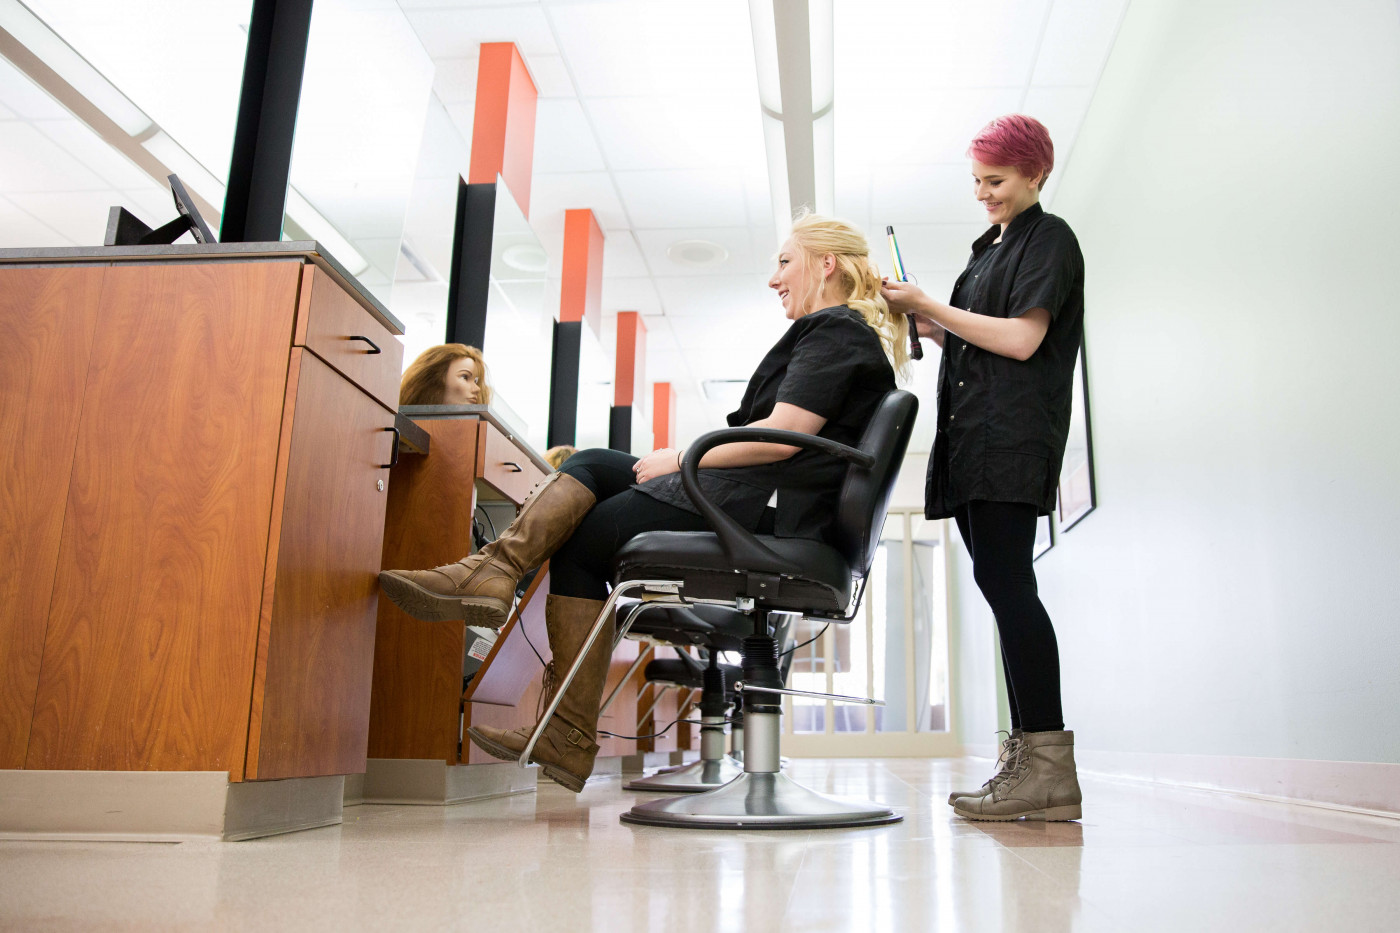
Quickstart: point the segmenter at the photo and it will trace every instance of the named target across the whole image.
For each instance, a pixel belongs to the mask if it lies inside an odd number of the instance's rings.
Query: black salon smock
[[[883,397],[896,387],[893,370],[877,334],[857,312],[843,305],[818,311],[794,321],[784,336],[768,351],[749,382],[739,409],[726,417],[730,427],[743,426],[770,416],[777,402],[787,402],[827,419],[818,436],[855,447]],[[777,497],[774,533],[779,536],[821,539],[835,518],[838,495],[848,467],[846,461],[802,448],[790,458],[770,464],[699,471],[699,479],[706,496],[746,527],[755,528],[775,489]],[[636,489],[654,498],[696,513],[676,471],[639,485]]]
[[[1067,224],[1035,203],[1012,220],[998,245],[999,226],[993,226],[973,244],[971,259],[955,285],[950,304],[980,314],[1012,319],[1040,306],[1050,312],[1051,322],[1041,345],[1027,361],[1019,361],[981,349],[950,332],[946,336],[940,367],[936,439],[927,472],[925,515],[931,519],[952,517],[961,506],[975,500],[1034,504],[1043,516],[1053,510],[1070,421],[1073,373],[1083,334],[1084,265],[1077,239]]]

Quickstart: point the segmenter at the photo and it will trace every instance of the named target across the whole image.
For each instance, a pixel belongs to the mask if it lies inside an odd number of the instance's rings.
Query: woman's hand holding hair
[[[654,451],[639,459],[633,467],[637,477],[637,483],[644,483],[655,478],[679,471],[682,450],[671,448],[663,448]]]

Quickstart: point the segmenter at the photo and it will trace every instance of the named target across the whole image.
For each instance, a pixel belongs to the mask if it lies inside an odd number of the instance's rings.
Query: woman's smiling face
[[[779,250],[777,270],[769,281],[768,286],[776,290],[788,319],[794,320],[811,312],[811,299],[814,288],[807,274],[805,257],[802,251],[789,238]]]
[[[975,198],[983,204],[988,224],[1007,224],[1019,214],[1038,200],[1040,192],[1037,179],[1028,178],[1013,166],[991,166],[972,160],[972,171]]]

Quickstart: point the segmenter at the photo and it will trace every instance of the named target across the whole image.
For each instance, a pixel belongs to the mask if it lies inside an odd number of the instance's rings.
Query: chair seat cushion
[[[643,671],[647,682],[673,684],[684,687],[699,689],[703,687],[703,668],[693,667],[678,659],[656,659],[648,663]],[[725,675],[726,695],[732,695],[732,685],[742,679],[742,667],[723,664],[719,666]]]
[[[758,606],[770,609],[843,614],[851,597],[852,571],[843,556],[834,548],[818,540],[757,535],[757,539],[775,553],[801,568],[799,574],[781,576],[773,593],[771,585],[758,589],[750,584],[749,576],[734,568],[714,533],[656,531],[636,535],[621,548],[614,560],[614,580],[659,579],[684,580],[681,596],[699,599],[730,599],[751,595]]]

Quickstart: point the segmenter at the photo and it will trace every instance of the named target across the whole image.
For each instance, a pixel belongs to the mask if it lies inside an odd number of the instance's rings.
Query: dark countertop
[[[401,406],[399,412],[403,416],[416,421],[471,417],[487,421],[492,424],[518,446],[538,468],[548,473],[554,470],[530,445],[515,427],[509,424],[502,416],[487,405],[416,405],[414,406]]]
[[[0,249],[0,264],[32,264],[58,262],[83,263],[174,261],[245,261],[255,259],[299,259],[319,266],[358,299],[362,306],[395,334],[402,335],[405,327],[390,311],[316,241],[304,241],[126,246],[63,247]]]

